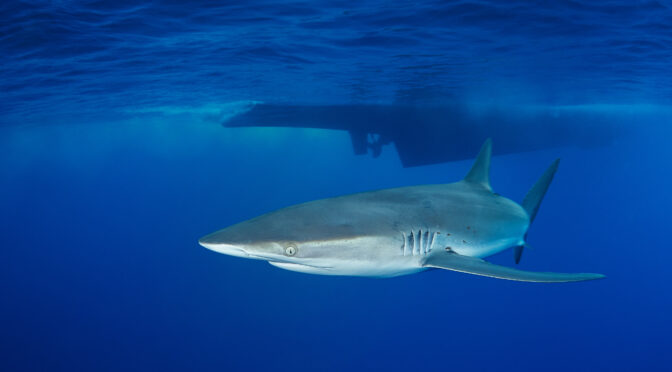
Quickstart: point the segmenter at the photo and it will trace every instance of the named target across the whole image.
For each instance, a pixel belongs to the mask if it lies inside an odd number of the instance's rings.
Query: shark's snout
[[[248,253],[240,246],[232,244],[225,243],[218,239],[213,236],[215,234],[210,234],[199,239],[199,244],[204,247],[213,251],[233,256],[244,257],[249,257]]]

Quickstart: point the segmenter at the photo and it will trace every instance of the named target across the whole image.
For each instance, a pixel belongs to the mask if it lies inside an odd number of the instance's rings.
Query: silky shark
[[[289,270],[313,274],[381,277],[399,276],[437,268],[502,279],[533,282],[571,282],[604,278],[602,274],[584,273],[558,273],[525,271],[490,263],[481,259],[513,247],[516,264],[520,259],[528,229],[551,182],[559,164],[559,160],[554,161],[519,204],[493,192],[489,182],[491,143],[489,139],[484,144],[471,169],[464,179],[455,183],[404,187],[367,192],[313,201],[280,209],[234,225],[203,237],[198,241],[202,246],[217,252],[234,256],[268,261],[272,265]]]

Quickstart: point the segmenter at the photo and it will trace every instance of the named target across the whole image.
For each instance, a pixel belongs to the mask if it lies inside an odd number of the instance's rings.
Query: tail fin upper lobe
[[[559,159],[556,159],[546,170],[529,191],[522,201],[521,205],[527,213],[530,219],[530,225],[535,218],[541,203],[559,166]],[[516,264],[519,263],[523,252],[524,246],[521,245],[514,248],[514,257]]]
[[[547,169],[529,191],[522,201],[521,205],[527,212],[530,218],[530,223],[534,220],[538,211],[539,207],[556,172],[559,164],[560,159],[556,159]]]

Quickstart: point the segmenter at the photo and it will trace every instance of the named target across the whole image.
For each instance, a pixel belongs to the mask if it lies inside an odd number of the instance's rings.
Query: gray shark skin
[[[483,146],[469,174],[458,183],[414,186],[367,192],[313,201],[280,209],[234,225],[203,237],[198,241],[202,246],[217,252],[234,256],[267,261],[273,265],[284,269],[312,274],[387,277],[410,274],[433,268],[438,268],[503,279],[536,282],[566,282],[604,278],[599,274],[581,273],[573,274],[524,271],[492,264],[481,259],[513,247],[517,263],[525,245],[525,236],[557,168],[558,161],[554,162],[530,191],[521,205],[491,191],[489,180],[491,143],[489,139]]]

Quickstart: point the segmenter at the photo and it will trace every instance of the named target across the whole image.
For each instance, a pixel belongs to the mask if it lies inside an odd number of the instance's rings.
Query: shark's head
[[[199,244],[214,251],[233,256],[270,261],[270,263],[287,269],[298,270],[297,265],[301,265],[301,271],[306,271],[304,267],[317,268],[331,267],[334,261],[345,259],[351,251],[360,246],[361,240],[365,239],[357,224],[338,213],[329,213],[329,208],[324,201],[316,201],[282,209],[231,226],[200,238]]]
[[[298,253],[297,242],[292,240],[285,234],[268,234],[268,225],[265,221],[261,221],[257,218],[234,225],[205,236],[199,239],[199,244],[213,251],[233,256],[255,259],[259,259],[271,261],[292,261],[302,256]]]

